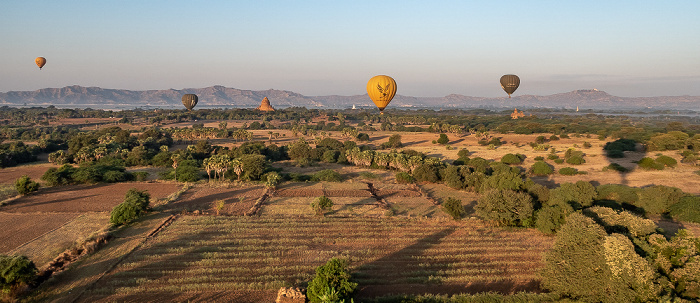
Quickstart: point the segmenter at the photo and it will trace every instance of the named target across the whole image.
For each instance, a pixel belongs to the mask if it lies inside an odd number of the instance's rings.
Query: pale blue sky
[[[139,90],[147,89],[196,88],[217,85],[251,90],[282,89],[309,95],[347,95],[364,94],[367,80],[376,74],[387,74],[397,80],[400,95],[423,96],[444,96],[452,93],[488,97],[505,95],[497,82],[502,74],[514,73],[521,77],[521,86],[515,94],[546,95],[580,89],[595,88],[621,96],[700,95],[700,1],[621,1],[216,1],[26,1],[4,0],[0,4],[0,92],[78,85]],[[36,56],[46,56],[48,64],[40,72],[33,62]]]

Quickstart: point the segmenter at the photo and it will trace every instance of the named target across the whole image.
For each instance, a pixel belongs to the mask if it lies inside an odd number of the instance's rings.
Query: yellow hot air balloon
[[[191,110],[195,107],[198,102],[198,96],[194,94],[184,94],[182,97],[182,102],[185,107],[189,110]]]
[[[509,98],[512,93],[519,87],[520,81],[519,77],[517,75],[509,74],[508,75],[504,75],[500,78],[500,82],[501,86],[506,93],[508,94]]]
[[[37,57],[35,60],[36,65],[41,69],[46,63],[46,59],[43,57]]]
[[[393,98],[395,96],[397,89],[396,83],[393,78],[385,75],[378,75],[370,79],[367,85],[367,91],[369,96],[374,103],[379,109],[381,114],[383,114],[383,111]]]

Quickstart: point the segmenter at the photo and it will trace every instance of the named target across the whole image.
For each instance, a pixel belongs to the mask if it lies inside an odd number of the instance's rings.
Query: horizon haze
[[[365,94],[365,85],[372,76],[387,74],[397,81],[399,94],[420,97],[438,97],[453,94],[494,98],[505,96],[498,82],[502,74],[517,74],[523,82],[514,95],[546,95],[582,89],[599,89],[616,96],[629,97],[700,95],[700,39],[700,21],[695,12],[700,11],[700,1],[589,1],[585,2],[553,1],[507,1],[476,3],[459,1],[409,2],[400,1],[302,2],[274,1],[209,1],[192,3],[187,1],[137,1],[103,2],[81,1],[31,2],[11,0],[3,2],[0,12],[0,92],[24,91],[75,85],[133,90],[161,90],[182,87],[204,87],[215,84],[256,90],[277,89],[298,92],[308,96]],[[33,63],[37,56],[46,57],[47,63],[41,72]]]

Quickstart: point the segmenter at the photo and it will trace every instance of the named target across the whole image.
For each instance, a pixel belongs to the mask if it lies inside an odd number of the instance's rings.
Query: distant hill
[[[334,95],[326,96],[306,96],[289,91],[271,89],[262,91],[244,90],[219,86],[200,88],[137,91],[117,89],[108,89],[97,87],[84,87],[75,85],[61,88],[47,88],[34,91],[12,91],[0,94],[0,105],[35,105],[39,106],[58,105],[72,105],[79,107],[114,105],[155,106],[180,106],[181,95],[188,93],[198,94],[200,105],[256,108],[266,96],[274,107],[281,108],[296,106],[311,108],[349,108],[353,106],[362,107],[373,107],[372,101],[365,95],[343,96]],[[453,94],[442,97],[416,97],[397,95],[389,106],[401,108],[419,107],[424,108],[481,108],[485,107],[504,108],[518,107],[523,108],[565,108],[596,109],[636,109],[645,108],[679,110],[687,109],[694,110],[700,109],[700,96],[624,97],[613,96],[603,91],[593,90],[578,90],[570,92],[544,96],[528,95],[517,95],[511,98],[504,97],[496,98],[476,97]]]

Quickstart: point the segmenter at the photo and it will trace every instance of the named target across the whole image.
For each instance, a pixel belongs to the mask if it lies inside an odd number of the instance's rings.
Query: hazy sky
[[[544,95],[594,87],[621,96],[700,95],[700,0],[679,1],[613,0],[605,1],[356,1],[147,1],[26,1],[4,0],[0,2],[0,92],[78,85],[137,90],[197,88],[215,85],[254,90],[275,89],[289,90],[306,95],[364,95],[366,82],[374,75],[388,74],[398,82],[398,94],[416,96],[444,96],[452,93],[475,96],[505,96],[498,83],[500,75],[514,73],[521,77],[521,85],[515,95],[531,94]],[[41,72],[33,62],[36,56],[46,56],[47,64]]]

